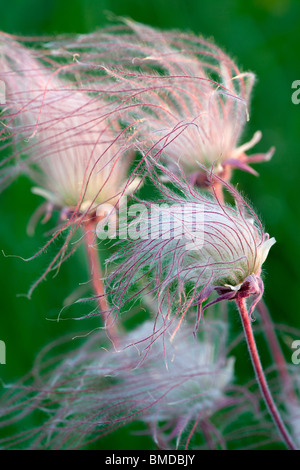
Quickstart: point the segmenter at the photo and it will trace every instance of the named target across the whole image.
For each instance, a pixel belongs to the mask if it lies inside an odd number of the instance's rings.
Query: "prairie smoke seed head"
[[[140,182],[135,176],[134,170],[129,178],[127,174],[133,159],[133,154],[130,149],[130,138],[119,123],[120,113],[108,98],[107,88],[102,82],[103,74],[96,74],[90,69],[89,80],[81,75],[82,67],[69,57],[67,61],[61,61],[42,47],[28,48],[15,41],[10,35],[0,34],[0,79],[6,83],[6,102],[4,106],[0,132],[1,150],[11,153],[1,164],[2,168],[0,172],[2,189],[21,173],[27,174],[38,186],[32,191],[48,201],[40,206],[30,220],[28,233],[32,233],[38,218],[46,211],[45,221],[49,219],[54,209],[59,209],[61,224],[52,237],[31,259],[41,253],[60,235],[65,236],[64,243],[39,279],[33,285],[29,291],[28,298],[48,272],[58,268],[70,255],[76,249],[78,242],[67,252],[72,238],[77,229],[82,226],[85,232],[85,240],[90,239],[87,229],[93,221],[92,234],[96,239],[94,226],[98,220],[102,219],[103,208],[109,203],[112,208],[110,215],[114,216],[113,209],[118,205],[120,197],[135,190]],[[93,243],[89,241],[88,246],[89,251]]]
[[[96,85],[86,92],[80,80],[65,78],[69,75],[81,76],[78,70],[73,72],[74,63],[62,65],[43,56],[44,52],[26,48],[6,35],[1,38],[0,53],[1,70],[0,77],[7,85],[6,105],[3,112],[4,126],[1,133],[5,136],[5,131],[10,131],[6,139],[4,136],[4,148],[8,146],[9,139],[13,138],[16,151],[8,160],[16,159],[16,165],[8,170],[3,178],[4,182],[20,171],[25,171],[39,185],[32,191],[48,200],[54,207],[61,208],[64,214],[76,210],[79,214],[95,209],[99,204],[108,203],[115,205],[119,196],[127,189],[132,190],[137,186],[127,181],[127,173],[132,158],[127,152],[127,143],[109,102],[104,99],[105,92],[97,92]]]
[[[113,262],[117,261],[121,263],[110,276],[109,286],[117,309],[135,297],[145,293],[158,292],[160,302],[167,305],[168,310],[183,314],[193,305],[199,305],[199,318],[202,312],[202,305],[214,291],[218,294],[217,298],[205,305],[204,309],[210,305],[222,300],[231,300],[241,297],[253,296],[253,302],[249,312],[250,316],[263,293],[263,283],[261,279],[261,268],[275,239],[264,233],[260,221],[239,194],[232,188],[228,186],[235,199],[236,207],[221,205],[217,200],[206,197],[181,182],[181,196],[166,188],[162,190],[165,198],[159,202],[163,203],[158,210],[145,212],[135,222],[141,228],[139,240],[130,241],[125,248],[112,257]],[[138,293],[132,290],[133,283],[138,282]]]
[[[220,334],[226,335],[226,326],[221,323],[207,326],[200,338],[195,338],[190,327],[184,324],[172,341],[170,331],[149,347],[141,340],[147,336],[150,340],[153,333],[153,325],[148,322],[123,337],[120,351],[99,349],[99,345],[103,343],[103,333],[95,334],[82,345],[64,359],[59,354],[57,361],[52,350],[51,361],[56,367],[49,372],[49,346],[47,356],[36,365],[31,383],[17,384],[6,399],[6,410],[0,422],[0,427],[4,427],[7,423],[21,420],[37,408],[44,411],[45,420],[41,428],[31,429],[28,433],[32,448],[68,449],[82,447],[90,440],[97,439],[131,421],[138,420],[147,423],[156,442],[160,445],[165,441],[170,448],[186,443],[186,437],[195,420],[200,420],[197,431],[201,432],[201,423],[225,405],[226,399],[226,389],[233,383],[234,367],[234,358],[227,359],[223,343],[217,340]],[[25,432],[20,438],[11,436],[3,442],[4,446],[23,443],[28,438]],[[37,369],[40,375],[36,381]],[[0,417],[3,408],[0,403]],[[177,326],[175,321],[172,328]]]
[[[242,72],[228,55],[214,44],[202,38],[175,31],[163,32],[130,20],[125,20],[126,25],[105,33],[83,36],[69,45],[71,49],[79,51],[83,62],[103,66],[106,72],[115,82],[112,92],[119,103],[124,102],[126,122],[134,127],[137,149],[147,156],[161,157],[172,171],[178,171],[178,165],[182,168],[185,175],[202,187],[208,182],[203,180],[203,175],[199,163],[209,168],[214,167],[214,172],[226,180],[230,179],[232,168],[238,168],[251,173],[258,174],[249,164],[262,161],[268,161],[274,153],[274,147],[264,154],[260,153],[250,156],[245,153],[258,143],[262,135],[260,131],[256,132],[249,142],[239,144],[245,123],[249,116],[249,108],[250,96],[255,77],[252,72]],[[107,61],[104,52],[105,48],[109,51]],[[100,51],[96,44],[101,44]]]

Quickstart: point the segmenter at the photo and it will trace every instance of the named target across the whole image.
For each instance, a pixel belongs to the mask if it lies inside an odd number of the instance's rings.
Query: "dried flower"
[[[45,222],[51,215],[54,208],[59,210],[62,224],[52,238],[37,254],[41,253],[59,234],[67,235],[64,244],[46,270],[29,291],[29,296],[38,283],[53,269],[57,268],[70,254],[67,250],[70,240],[79,226],[85,227],[88,251],[95,239],[95,224],[103,217],[108,203],[110,208],[117,205],[120,197],[135,190],[139,183],[134,174],[127,176],[133,155],[130,151],[130,138],[124,135],[127,129],[121,129],[119,122],[120,113],[114,107],[107,97],[107,88],[102,84],[101,77],[90,76],[90,83],[81,81],[80,66],[72,60],[63,65],[44,49],[27,48],[15,41],[13,37],[2,33],[0,37],[0,79],[6,83],[6,102],[3,112],[1,136],[2,148],[9,156],[2,163],[2,188],[23,171],[39,186],[33,188],[33,192],[45,198],[47,202],[40,207],[33,216],[28,227],[31,234],[38,217],[45,213]],[[93,264],[99,264],[93,252]],[[100,271],[99,265],[95,271],[97,275]],[[97,287],[97,293],[103,288]]]
[[[224,179],[229,180],[232,168],[237,168],[257,174],[249,164],[269,160],[274,152],[273,148],[265,154],[246,155],[246,151],[253,147],[261,138],[261,132],[257,131],[249,142],[240,145],[241,135],[249,113],[249,100],[254,81],[254,74],[249,72],[241,72],[232,59],[214,44],[202,38],[175,31],[163,32],[130,20],[125,20],[125,26],[121,26],[89,35],[81,36],[76,40],[63,42],[59,54],[76,53],[83,64],[93,64],[98,68],[102,67],[115,81],[115,85],[110,88],[121,108],[123,102],[127,125],[131,124],[136,133],[136,147],[145,154],[163,158],[173,172],[180,165],[185,174],[202,186],[206,183],[199,163],[209,168],[214,167],[214,172]]]
[[[6,35],[1,37],[1,79],[6,82],[7,91],[2,134],[5,148],[12,137],[17,150],[7,159],[12,160],[17,159],[17,164],[12,170],[26,170],[39,187],[34,188],[34,192],[43,196],[56,207],[66,210],[76,210],[80,214],[106,202],[114,204],[118,196],[124,192],[127,180],[127,173],[131,160],[126,154],[127,144],[118,123],[118,116],[114,115],[111,104],[105,100],[105,92],[97,92],[96,84],[87,91],[78,78],[76,82],[73,77],[80,74],[77,64],[72,63],[61,65],[47,58],[44,51],[27,49]],[[4,132],[8,132],[7,139]]]
[[[233,359],[226,360],[216,338],[225,327],[221,324],[208,326],[202,340],[196,340],[189,328],[183,328],[172,342],[168,334],[145,349],[144,344],[140,339],[146,336],[150,339],[154,330],[150,321],[123,338],[122,347],[120,352],[99,350],[99,345],[103,343],[103,335],[96,335],[57,366],[50,376],[44,374],[43,369],[48,364],[44,359],[34,371],[40,376],[38,380],[25,388],[26,414],[30,413],[33,407],[46,411],[49,418],[34,438],[32,447],[69,448],[82,445],[93,436],[99,437],[109,431],[132,420],[143,420],[148,423],[157,441],[161,440],[164,433],[161,427],[163,422],[167,422],[177,440],[178,445],[193,421],[204,421],[224,403],[225,398],[224,391],[233,378]],[[18,400],[13,401],[6,398],[7,407],[5,423],[11,420],[23,417],[22,406]]]
[[[158,447],[165,449],[223,449],[260,447],[267,443],[277,441],[273,426],[259,410],[259,396],[246,387],[235,384],[233,375],[234,357],[228,357],[226,348],[227,326],[221,322],[207,322],[196,339],[187,323],[173,337],[173,332],[177,330],[177,320],[170,329],[157,340],[153,341],[153,325],[148,321],[132,332],[124,336],[120,351],[100,349],[106,342],[103,333],[95,334],[82,345],[67,355],[58,353],[61,341],[47,347],[38,357],[32,373],[22,381],[9,386],[0,403],[0,430],[2,437],[0,441],[1,448],[59,449],[86,448],[89,442],[98,441],[98,446],[103,449],[100,438],[131,422],[144,422]],[[7,426],[23,424],[27,419],[30,425],[18,434],[9,432]],[[42,425],[32,428],[33,416],[42,418]]]
[[[275,239],[264,233],[261,223],[254,212],[235,189],[228,185],[228,189],[235,200],[236,207],[221,205],[217,199],[204,196],[175,177],[169,171],[168,176],[176,183],[181,195],[161,185],[160,189],[164,198],[154,203],[145,203],[147,209],[133,222],[140,227],[140,238],[129,242],[114,255],[111,261],[119,263],[110,277],[109,288],[113,294],[116,310],[132,299],[148,292],[158,292],[160,302],[167,305],[168,311],[184,314],[192,305],[199,304],[198,322],[202,314],[202,305],[215,290],[218,296],[203,308],[225,299],[231,300],[244,297],[253,296],[253,301],[249,312],[250,316],[263,293],[263,283],[261,277],[261,268]]]

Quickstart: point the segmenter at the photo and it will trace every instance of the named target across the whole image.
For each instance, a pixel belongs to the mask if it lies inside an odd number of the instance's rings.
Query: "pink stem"
[[[95,245],[95,238],[97,221],[94,217],[84,221],[83,228],[85,235],[85,240],[88,259],[92,277],[92,283],[93,289],[97,297],[98,306],[100,311],[104,313],[103,323],[106,324],[108,319],[109,313],[109,305],[106,298],[104,286],[102,279],[102,275],[98,252],[97,248]],[[109,334],[112,340],[117,340],[117,336],[116,329],[115,325],[108,324],[107,326]]]
[[[107,312],[109,309],[107,301],[105,297],[105,292],[103,283],[101,270],[97,248],[95,246],[95,232],[96,224],[92,218],[87,221],[85,221],[84,226],[86,247],[88,258],[88,260],[92,276],[92,284],[94,292],[97,296],[97,300],[100,311]]]
[[[286,363],[285,359],[275,332],[273,322],[269,313],[268,309],[262,298],[258,304],[257,308],[261,315],[262,320],[264,325],[264,331],[266,335],[271,353],[278,368],[279,373],[285,390],[290,400],[297,401],[297,399],[293,391],[293,387],[291,385],[290,377],[287,370]],[[225,204],[224,203],[223,187],[221,183],[217,182],[212,186],[216,196],[221,204]]]
[[[240,314],[244,330],[249,352],[256,376],[263,398],[276,425],[278,430],[287,446],[290,450],[296,450],[296,447],[291,438],[282,420],[278,410],[270,392],[263,370],[260,360],[253,333],[250,319],[247,310],[245,302],[245,298],[238,297],[236,301]]]
[[[223,187],[221,183],[217,182],[213,184],[213,190],[218,200],[221,205],[224,205],[225,201],[224,200]]]

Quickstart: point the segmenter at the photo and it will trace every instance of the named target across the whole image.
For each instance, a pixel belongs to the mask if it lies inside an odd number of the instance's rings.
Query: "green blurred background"
[[[252,97],[250,120],[246,127],[242,142],[249,140],[257,129],[263,131],[263,139],[254,150],[264,152],[274,145],[276,152],[271,162],[255,166],[261,175],[257,178],[236,170],[234,180],[250,200],[271,236],[277,240],[264,266],[265,276],[265,298],[275,321],[299,327],[300,285],[299,273],[300,261],[299,233],[300,229],[300,204],[298,200],[300,181],[299,135],[300,129],[300,105],[294,105],[291,100],[293,80],[300,80],[300,2],[288,0],[259,0],[246,2],[233,0],[131,0],[14,0],[9,2],[0,0],[0,30],[19,35],[50,35],[64,33],[87,33],[109,24],[110,14],[127,16],[144,23],[166,29],[174,28],[201,34],[212,39],[236,60],[243,70],[251,70],[258,76]],[[39,350],[51,341],[65,333],[91,329],[97,325],[97,320],[71,320],[58,322],[46,320],[56,317],[66,297],[74,291],[74,286],[89,279],[83,250],[79,251],[62,268],[58,276],[41,284],[29,300],[17,295],[25,292],[41,273],[54,252],[55,247],[44,255],[28,263],[16,258],[0,256],[1,269],[0,274],[1,298],[0,339],[5,341],[7,350],[7,365],[0,365],[0,377],[5,382],[17,379],[30,369]],[[32,183],[21,177],[1,197],[0,234],[1,238],[0,247],[5,253],[29,257],[45,243],[44,227],[39,226],[33,239],[26,236],[26,225],[33,211],[41,201],[29,191]],[[106,438],[101,448],[122,449],[151,448],[151,442],[144,437],[133,437],[127,432]],[[250,365],[246,353],[243,359]]]

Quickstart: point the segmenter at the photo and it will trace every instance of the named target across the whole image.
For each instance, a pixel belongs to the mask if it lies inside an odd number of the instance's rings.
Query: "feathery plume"
[[[51,239],[35,256],[45,250],[54,239],[61,235],[65,235],[65,242],[42,276],[33,286],[29,292],[29,296],[38,283],[52,270],[58,268],[62,262],[70,256],[77,244],[68,253],[67,248],[76,230],[81,226],[85,231],[89,251],[96,237],[95,228],[97,221],[114,214],[106,214],[108,203],[110,208],[117,206],[120,197],[135,190],[140,181],[135,178],[134,174],[127,176],[133,155],[130,151],[130,139],[119,125],[119,115],[107,98],[107,92],[101,77],[90,77],[90,85],[81,81],[80,66],[72,60],[64,64],[52,57],[42,48],[26,48],[9,35],[0,33],[0,79],[6,83],[6,100],[2,114],[2,127],[0,133],[1,150],[9,156],[1,162],[1,183],[2,189],[14,178],[21,173],[27,173],[37,186],[32,191],[46,200],[33,216],[29,225],[30,233],[39,217],[45,212],[44,222],[49,219],[54,209],[60,210],[60,225]],[[97,265],[96,255],[92,252],[93,263]],[[101,271],[96,267],[96,276]],[[102,290],[98,287],[97,294]]]
[[[251,141],[241,144],[240,142],[245,123],[249,116],[249,108],[250,96],[254,81],[254,74],[250,72],[242,72],[231,58],[221,49],[206,39],[176,31],[160,31],[130,20],[124,20],[125,24],[89,35],[81,35],[76,41],[66,40],[60,42],[56,45],[58,55],[67,56],[71,53],[77,54],[80,63],[104,69],[115,81],[115,85],[111,87],[111,91],[120,107],[123,102],[125,121],[134,127],[136,134],[136,147],[144,154],[163,158],[172,171],[178,171],[178,163],[191,181],[205,187],[207,182],[199,164],[204,165],[209,169],[214,165],[214,172],[228,181],[233,167],[258,175],[249,164],[269,160],[274,152],[274,147],[264,154],[260,153],[249,156],[245,153],[260,141],[262,135],[260,131],[256,131]],[[52,42],[49,47],[56,46]]]
[[[227,334],[227,325],[219,321],[208,321],[195,338],[189,325],[184,323],[173,339],[171,333],[177,329],[177,322],[157,341],[153,342],[153,324],[146,322],[123,338],[120,351],[102,348],[107,340],[102,333],[94,335],[78,348],[68,354],[59,352],[64,343],[65,339],[48,346],[37,358],[32,373],[18,383],[7,386],[0,402],[0,444],[2,449],[60,449],[85,448],[95,440],[102,449],[101,438],[132,422],[144,422],[157,446],[162,449],[239,449],[264,448],[271,443],[278,444],[278,437],[274,432],[274,427],[264,412],[260,411],[260,396],[251,383],[241,386],[234,379],[234,355],[226,346]],[[235,347],[242,342],[238,337]],[[38,419],[43,422],[40,426],[36,424]],[[16,433],[19,428],[27,429]],[[146,336],[151,341],[143,341]]]
[[[230,385],[233,379],[233,358],[227,359],[221,343],[215,340],[226,329],[224,324],[207,325],[207,330],[202,332],[202,338],[195,339],[189,327],[183,327],[174,340],[170,341],[170,331],[153,344],[150,349],[144,346],[143,337],[153,335],[153,327],[149,321],[123,339],[120,351],[98,349],[103,343],[103,333],[94,336],[63,360],[61,355],[56,358],[49,346],[45,351],[46,357],[40,356],[31,376],[25,382],[11,386],[3,397],[1,409],[2,421],[1,425],[2,429],[39,410],[46,415],[45,423],[40,427],[19,435],[7,436],[1,440],[1,445],[5,448],[30,446],[30,448],[50,448],[54,449],[80,447],[131,421],[146,421],[157,445],[181,447],[189,443],[195,431],[202,432],[202,423],[208,422],[210,416],[223,407],[235,405],[235,398],[225,397],[226,387]],[[51,353],[50,359],[46,360],[50,349]]]
[[[26,48],[6,35],[1,36],[1,78],[6,84],[6,103],[3,111],[2,128],[2,136],[3,148],[8,148],[12,139],[16,151],[6,159],[9,161],[18,160],[13,168],[9,167],[7,178],[19,171],[27,171],[38,185],[33,191],[43,196],[57,208],[75,210],[82,213],[106,202],[114,203],[118,195],[122,193],[126,185],[128,168],[130,164],[130,158],[125,158],[128,143],[125,139],[118,124],[118,115],[114,115],[113,108],[106,98],[105,92],[98,92],[95,84],[88,89],[80,85],[80,78],[76,81],[69,76],[79,74],[77,63],[62,65],[53,61],[46,63],[45,52]]]
[[[221,205],[217,198],[202,195],[198,191],[168,172],[168,176],[177,186],[177,193],[159,183],[162,198],[154,203],[145,202],[145,209],[131,224],[139,235],[138,239],[131,240],[111,258],[111,263],[118,263],[110,277],[108,285],[113,297],[113,304],[117,310],[134,298],[153,292],[158,292],[160,304],[167,306],[167,311],[183,315],[193,305],[199,305],[197,325],[202,315],[202,311],[211,305],[222,300],[230,300],[252,296],[253,301],[249,311],[250,317],[263,293],[263,282],[261,278],[261,269],[269,250],[276,240],[265,233],[259,220],[253,211],[238,192],[227,184],[227,188],[235,200],[235,206]],[[203,307],[204,303],[214,291],[219,295]]]

